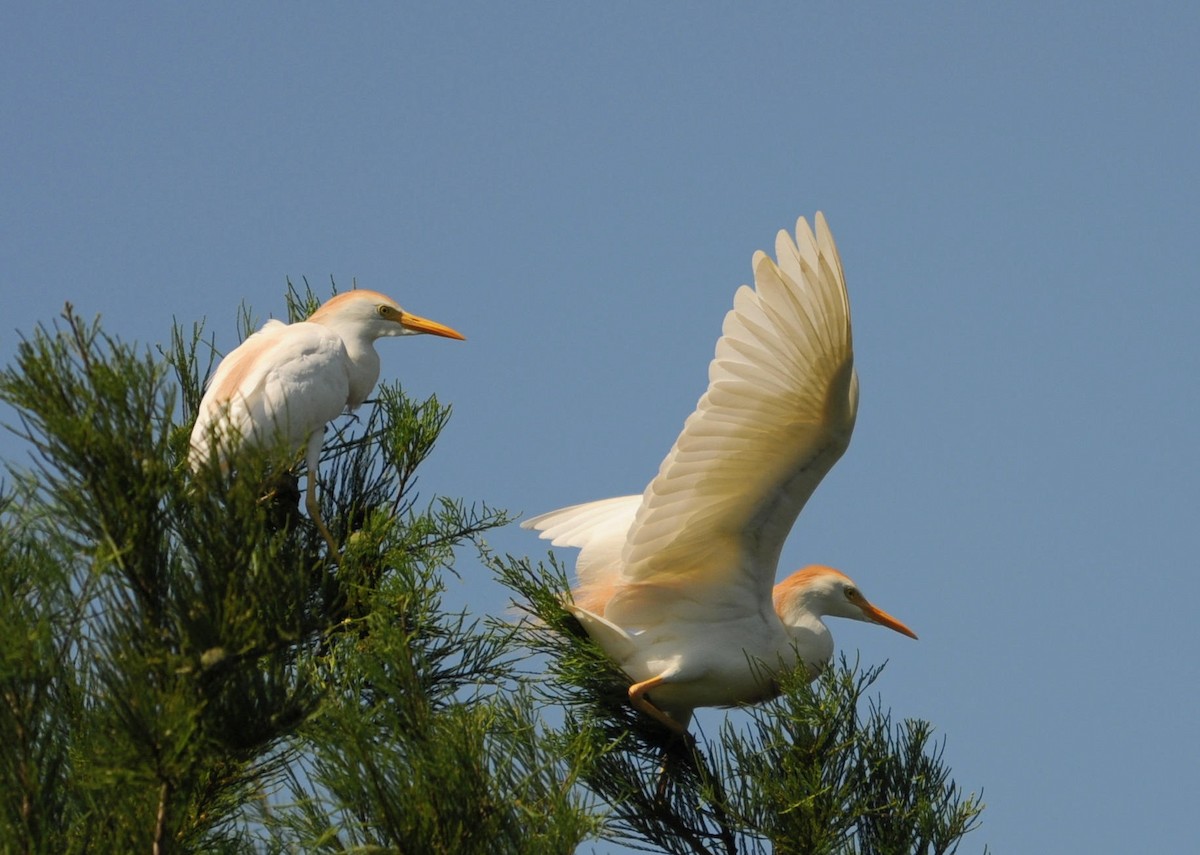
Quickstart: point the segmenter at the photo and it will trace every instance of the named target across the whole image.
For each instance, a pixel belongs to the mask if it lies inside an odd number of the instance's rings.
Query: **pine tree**
[[[370,410],[328,439],[321,469],[323,515],[344,548],[337,564],[297,504],[296,458],[285,449],[241,452],[231,473],[186,467],[189,428],[213,352],[200,327],[174,330],[169,346],[155,350],[128,345],[67,308],[59,322],[35,330],[0,376],[0,398],[12,408],[32,461],[12,462],[0,493],[0,852],[232,852],[569,853],[601,838],[669,852],[953,852],[982,809],[953,784],[924,722],[893,723],[877,702],[859,713],[876,670],[832,669],[816,687],[788,684],[780,701],[752,711],[749,727],[726,726],[715,743],[675,741],[624,703],[624,680],[561,607],[562,570],[490,554],[482,538],[510,520],[502,510],[449,498],[421,499],[415,479],[451,412],[435,398],[413,402],[396,385],[382,385]],[[443,577],[473,553],[472,574],[491,568],[531,616],[528,620],[481,619],[443,607]],[[289,288],[290,314],[303,317],[316,301]]]

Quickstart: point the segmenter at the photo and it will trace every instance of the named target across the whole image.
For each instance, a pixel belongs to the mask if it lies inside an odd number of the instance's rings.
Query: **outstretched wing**
[[[620,575],[622,551],[626,543],[628,533],[642,499],[641,495],[630,495],[570,506],[534,517],[522,523],[522,528],[533,529],[555,546],[580,548],[575,570],[580,582],[574,591],[574,601],[583,608],[602,613],[611,586]]]
[[[850,316],[842,266],[824,215],[817,213],[815,235],[803,218],[798,221],[795,239],[782,230],[776,240],[777,263],[759,251],[752,260],[756,286],[739,288],[709,369],[709,386],[643,495],[622,551],[622,581],[678,586],[751,586],[759,600],[769,602],[780,550],[798,514],[820,481],[847,448],[856,417],[858,389],[853,360]]]

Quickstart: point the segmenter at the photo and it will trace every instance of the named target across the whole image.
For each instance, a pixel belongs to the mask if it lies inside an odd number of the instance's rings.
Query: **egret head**
[[[360,289],[337,294],[323,305],[307,321],[332,327],[351,328],[370,339],[383,337],[419,334],[432,334],[464,341],[464,336],[450,327],[412,314],[402,309],[394,300],[376,291]]]
[[[805,614],[817,617],[834,616],[878,624],[915,639],[917,635],[902,623],[869,602],[850,578],[835,569],[818,565],[812,565],[794,573],[774,588],[774,605],[777,613],[785,624],[798,623]]]

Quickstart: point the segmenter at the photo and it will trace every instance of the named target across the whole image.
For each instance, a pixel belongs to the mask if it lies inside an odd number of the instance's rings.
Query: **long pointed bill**
[[[915,633],[902,623],[880,609],[862,600],[859,605],[868,621],[884,626],[914,639],[919,638]]]
[[[414,332],[432,334],[459,340],[465,340],[465,336],[453,329],[437,322],[405,312],[401,314],[400,323],[405,328]]]

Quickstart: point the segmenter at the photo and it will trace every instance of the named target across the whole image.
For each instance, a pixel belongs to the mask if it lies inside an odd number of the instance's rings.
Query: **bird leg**
[[[308,508],[308,519],[312,520],[320,534],[329,545],[329,554],[335,564],[342,564],[342,555],[337,549],[337,543],[324,520],[320,518],[320,508],[317,501],[316,491],[310,488],[303,507]],[[309,477],[312,484],[312,473]]]
[[[323,440],[323,430],[315,433],[310,439],[307,447],[306,460],[307,469],[306,500],[306,508],[310,518],[316,526],[329,547],[333,559],[336,564],[341,565],[341,557],[338,545],[321,517],[318,498],[318,485],[317,474],[320,451]]]
[[[673,741],[677,738],[687,742],[691,741],[691,736],[688,732],[686,721],[681,723],[653,704],[646,696],[650,690],[668,681],[661,675],[633,685],[629,690],[629,698],[632,706],[655,719],[671,731]],[[669,745],[663,745],[654,800],[660,803],[664,801],[669,780],[667,769],[671,754]],[[690,720],[690,715],[686,718]]]
[[[634,684],[628,689],[628,694],[631,705],[650,716],[666,727],[674,734],[682,737],[687,735],[686,725],[680,723],[652,703],[646,696],[648,692],[667,681],[662,675]]]

